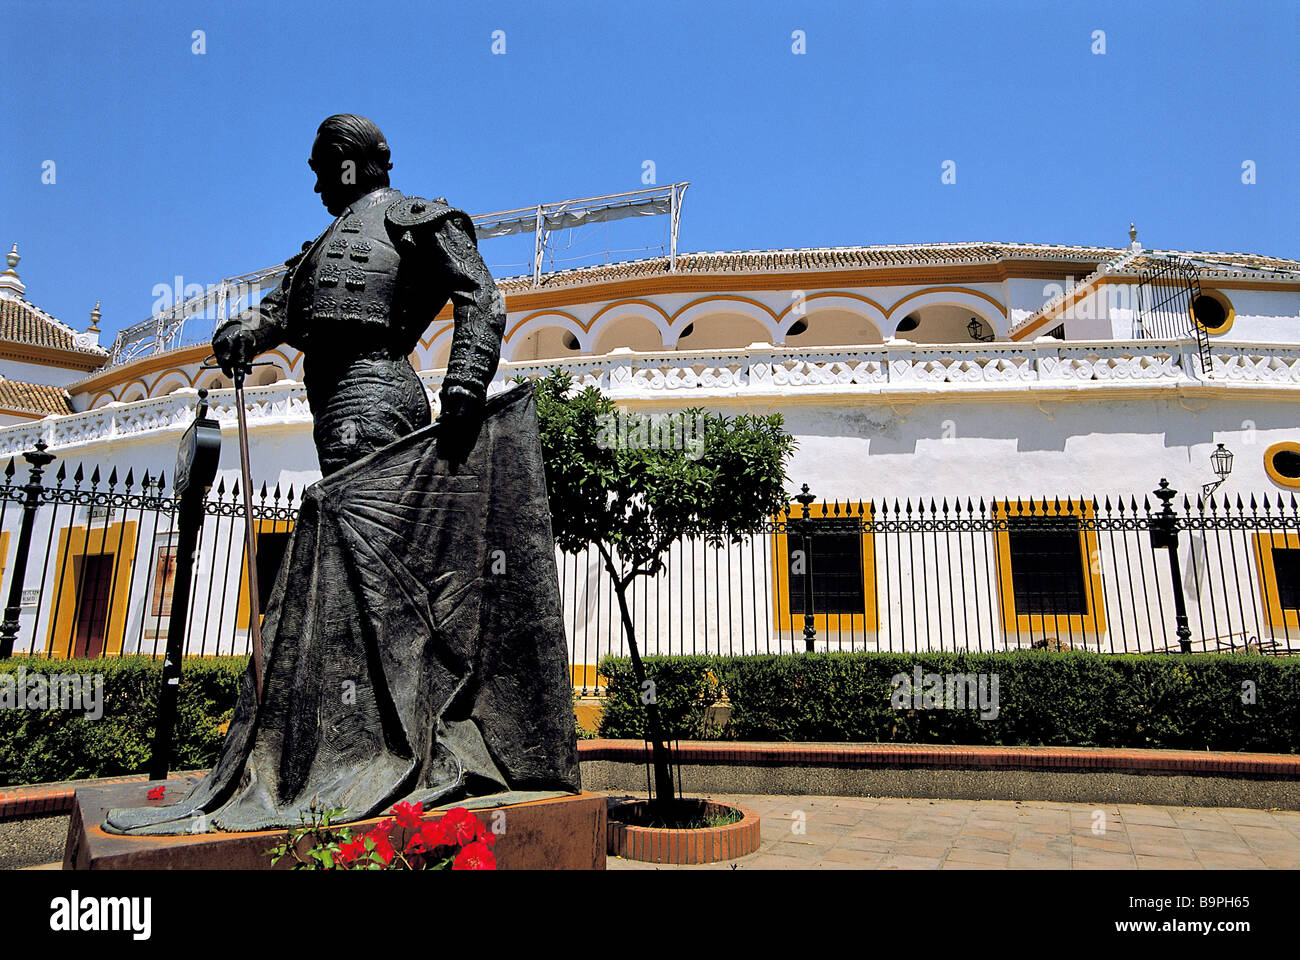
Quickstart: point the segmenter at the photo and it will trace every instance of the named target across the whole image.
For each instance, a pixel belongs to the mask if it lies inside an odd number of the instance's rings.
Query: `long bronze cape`
[[[469,805],[512,802],[581,789],[569,674],[535,403],[530,385],[520,385],[488,400],[480,437],[460,466],[438,457],[436,422],[328,476],[306,491],[293,538],[269,599],[263,630],[267,656],[263,704],[257,708],[250,665],[218,763],[184,800],[172,806],[110,810],[103,828],[120,834],[176,834],[214,830],[243,831],[297,826],[312,802],[344,811],[336,823],[380,815],[400,800],[430,806],[475,797]]]

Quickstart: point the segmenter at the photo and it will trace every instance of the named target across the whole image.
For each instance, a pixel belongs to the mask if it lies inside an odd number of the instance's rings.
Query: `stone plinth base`
[[[64,859],[64,869],[86,870],[230,869],[263,870],[272,868],[266,852],[286,835],[284,829],[243,833],[213,833],[159,837],[128,837],[105,833],[100,825],[108,809],[149,805],[147,793],[159,784],[140,781],[77,787]],[[498,869],[605,869],[607,837],[606,800],[602,795],[582,794],[471,811],[490,827],[498,810],[505,813],[504,829],[492,848]],[[194,778],[168,780],[161,804],[175,802],[187,793]],[[350,825],[354,833],[365,832],[383,817]],[[292,860],[282,860],[277,869],[290,867]]]

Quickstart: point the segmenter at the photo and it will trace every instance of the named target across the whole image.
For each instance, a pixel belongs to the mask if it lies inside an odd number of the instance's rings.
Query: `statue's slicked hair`
[[[388,171],[392,169],[390,149],[382,133],[376,125],[367,118],[351,114],[340,114],[328,117],[318,128],[317,135],[338,147],[346,159],[353,159],[357,164],[358,181],[365,185],[389,186]]]

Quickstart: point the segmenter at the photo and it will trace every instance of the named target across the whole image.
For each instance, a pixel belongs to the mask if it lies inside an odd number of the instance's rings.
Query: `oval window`
[[[1264,464],[1266,472],[1273,481],[1283,487],[1300,489],[1300,443],[1288,441],[1272,445],[1265,451]]]
[[[1218,335],[1227,331],[1232,325],[1234,318],[1234,312],[1230,301],[1218,291],[1202,291],[1192,303],[1192,311],[1195,319],[1210,335]]]

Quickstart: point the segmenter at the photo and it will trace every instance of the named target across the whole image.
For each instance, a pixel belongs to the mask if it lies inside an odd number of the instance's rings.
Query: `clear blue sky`
[[[804,4],[591,2],[361,3],[11,2],[0,9],[0,49],[4,95],[0,118],[0,244],[19,242],[29,299],[80,329],[101,298],[106,332],[147,317],[157,283],[210,281],[280,262],[329,223],[305,162],[317,123],[332,112],[365,113],[381,126],[394,150],[393,186],[478,212],[639,188],[644,160],[655,161],[658,183],[691,180],[682,223],[682,250],[987,240],[1120,245],[1133,218],[1147,247],[1255,252],[1300,259],[1300,136],[1297,123],[1300,5],[1292,0],[1213,2],[853,2]],[[586,241],[619,248],[663,239],[662,217]],[[501,265],[522,260],[493,239],[483,249],[499,275],[524,272]],[[506,33],[506,55],[491,54],[493,30]],[[806,31],[806,55],[791,53],[794,30]],[[206,54],[192,54],[192,31],[205,30]],[[1091,53],[1093,30],[1105,30],[1106,54]],[[957,183],[940,183],[945,160],[956,162]],[[1255,161],[1256,184],[1241,183],[1245,160]],[[55,161],[56,183],[41,183],[46,160]]]

